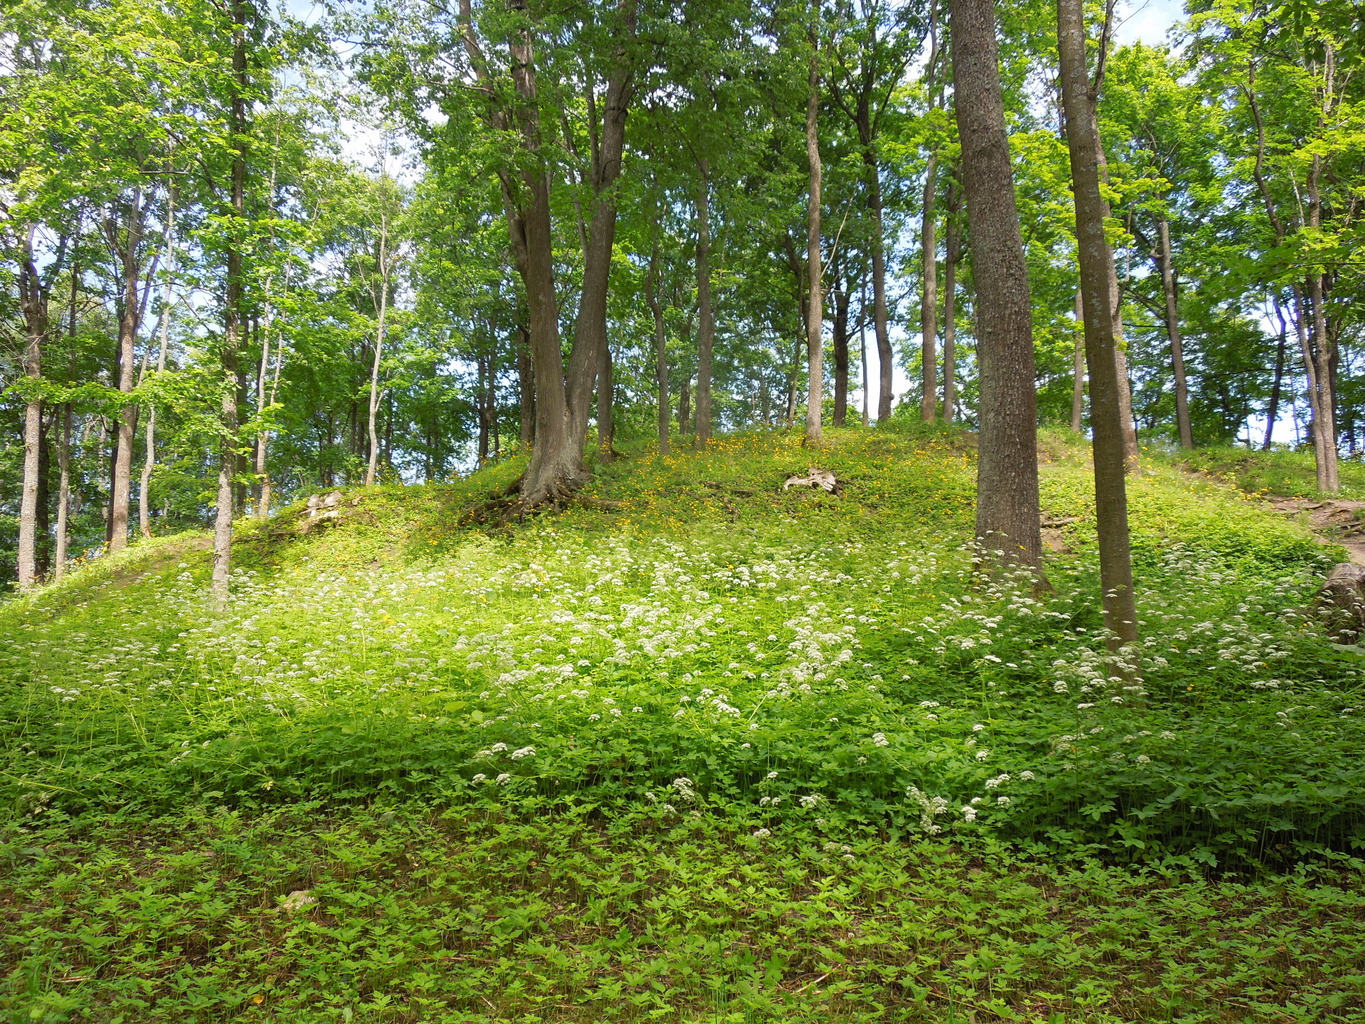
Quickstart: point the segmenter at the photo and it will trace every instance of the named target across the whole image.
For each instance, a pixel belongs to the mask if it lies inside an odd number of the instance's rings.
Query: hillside
[[[1253,494],[1152,457],[1129,491],[1142,637],[1140,687],[1111,679],[1103,641],[1087,453],[1062,435],[1049,438],[1042,476],[1044,512],[1057,526],[1043,594],[1028,580],[983,581],[972,573],[974,447],[962,432],[836,430],[818,452],[781,433],[719,439],[702,454],[635,452],[598,470],[582,504],[560,514],[490,525],[480,503],[519,470],[509,462],[452,485],[347,491],[334,516],[312,519],[301,503],[239,531],[232,605],[219,615],[207,607],[208,545],[193,533],[159,539],[87,565],[60,584],[0,605],[0,793],[1,1007],[17,1021],[467,1021],[712,1020],[721,1021],[1365,1021],[1365,899],[1359,887],[1365,827],[1365,697],[1359,648],[1332,644],[1313,615],[1312,597],[1336,554]],[[784,478],[814,463],[837,474],[842,493],[780,489]]]

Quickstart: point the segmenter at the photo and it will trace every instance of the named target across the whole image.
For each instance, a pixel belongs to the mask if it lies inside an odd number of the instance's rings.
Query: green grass
[[[1208,448],[1173,453],[1172,458],[1191,469],[1234,484],[1241,490],[1250,494],[1310,498],[1318,496],[1314,456],[1312,450],[1292,451],[1277,448],[1271,452],[1254,452],[1242,447]],[[1340,460],[1341,497],[1365,501],[1365,462],[1358,458],[1348,458]]]
[[[596,473],[585,506],[492,529],[470,513],[519,469],[507,463],[454,486],[355,490],[334,522],[308,524],[300,506],[240,530],[231,607],[209,612],[205,540],[188,534],[137,545],[33,596],[0,605],[0,771],[0,899],[9,907],[0,965],[0,1011],[19,1021],[442,1020],[1365,1021],[1359,851],[1365,840],[1365,679],[1358,649],[1330,644],[1313,618],[1311,597],[1329,558],[1301,527],[1263,514],[1237,490],[1160,467],[1132,483],[1132,514],[1143,638],[1140,688],[1114,675],[1100,620],[1091,495],[1083,450],[1050,436],[1043,505],[1068,525],[1072,553],[1050,558],[1046,596],[1022,578],[982,582],[972,571],[974,449],[967,434],[916,428],[835,431],[819,451],[781,433],[719,439],[701,454],[636,452]],[[817,463],[847,482],[842,495],[779,490],[784,478]],[[299,889],[318,902],[292,913],[279,900]]]

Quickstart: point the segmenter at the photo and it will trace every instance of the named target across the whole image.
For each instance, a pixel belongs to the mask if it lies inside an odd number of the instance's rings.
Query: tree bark
[[[812,26],[806,119],[806,143],[809,168],[809,189],[807,255],[809,310],[807,319],[808,399],[806,422],[806,440],[817,444],[822,438],[823,370],[823,298],[822,293],[821,214],[822,166],[818,143],[819,74],[818,41]]]
[[[226,263],[224,334],[221,350],[222,394],[220,409],[220,436],[211,592],[213,603],[220,608],[225,608],[229,594],[233,508],[233,477],[237,459],[238,406],[238,355],[242,332],[245,279],[242,246],[235,234],[227,244]],[[242,0],[232,0],[231,7],[233,53],[230,89],[229,131],[234,153],[231,168],[230,203],[231,219],[239,225],[245,217],[246,152],[248,143],[246,95],[248,87],[246,44],[247,4]]]
[[[25,403],[23,445],[24,449],[17,561],[17,581],[20,592],[30,590],[37,582],[36,558],[42,416],[42,401],[34,395]],[[41,377],[42,347],[48,332],[49,294],[37,268],[33,251],[36,229],[31,227],[25,234],[18,282],[21,306],[25,323],[25,344],[23,366],[25,376],[32,379]]]
[[[977,287],[978,351],[981,387],[976,536],[985,556],[999,564],[1022,564],[1041,574],[1041,542],[1037,464],[1035,371],[1028,281],[1017,211],[997,59],[995,6],[993,0],[950,0],[951,45],[957,123],[962,144],[963,183],[969,219],[969,241]]]
[[[109,247],[119,260],[122,277],[122,295],[119,312],[117,366],[117,385],[120,392],[127,394],[134,390],[135,346],[142,313],[138,248],[142,231],[143,213],[141,191],[135,188],[129,203],[126,235],[120,240],[117,227],[112,218],[105,218],[104,228]],[[132,454],[138,409],[133,403],[120,409],[117,429],[111,493],[108,545],[110,553],[120,550],[128,544]]]
[[[1104,612],[1112,649],[1135,643],[1138,635],[1132,575],[1126,500],[1124,429],[1120,414],[1118,372],[1110,287],[1113,259],[1104,231],[1105,205],[1100,194],[1099,146],[1094,104],[1088,93],[1089,77],[1086,60],[1082,0],[1058,0],[1058,35],[1062,86],[1075,202],[1087,357],[1090,373],[1095,485]]]
[[[388,223],[387,210],[381,207],[378,264],[378,307],[374,353],[371,367],[367,425],[368,457],[364,486],[372,486],[376,477],[379,444],[376,426],[376,420],[379,401],[379,377],[385,334],[391,271],[388,248]]]

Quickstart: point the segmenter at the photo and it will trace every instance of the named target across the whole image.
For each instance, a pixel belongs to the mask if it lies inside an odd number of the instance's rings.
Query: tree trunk
[[[866,283],[865,278],[861,284],[860,295],[860,307],[859,330],[861,368],[862,380],[862,407],[861,412],[862,424],[865,428],[870,424],[869,406],[869,382],[866,337]]]
[[[868,204],[871,217],[871,249],[874,307],[874,327],[879,363],[879,394],[877,420],[882,423],[891,417],[894,394],[893,358],[889,336],[888,313],[886,294],[885,239],[883,208],[884,204],[880,178],[880,170],[873,137],[870,103],[866,94],[859,97],[855,120],[860,140],[868,187]]]
[[[928,160],[923,196],[921,245],[922,273],[921,338],[922,385],[921,390],[921,421],[932,423],[937,419],[937,375],[936,371],[937,307],[937,249],[935,208],[937,153],[931,153]]]
[[[518,115],[524,148],[533,158],[532,166],[523,172],[523,182],[533,201],[527,216],[526,246],[534,279],[527,277],[527,294],[538,293],[531,301],[532,350],[537,392],[537,438],[531,462],[520,489],[523,505],[535,506],[560,499],[576,490],[585,479],[584,457],[592,394],[606,344],[606,307],[617,213],[615,193],[611,186],[620,174],[629,104],[633,93],[634,57],[629,46],[636,33],[636,0],[617,0],[621,34],[614,52],[605,100],[600,144],[593,153],[593,185],[595,194],[572,350],[566,374],[555,325],[552,333],[544,315],[555,310],[552,239],[548,202],[548,173],[543,164],[532,41],[527,31],[512,45],[513,77],[520,100]],[[509,8],[525,11],[525,0],[511,0]]]
[[[534,379],[530,355],[529,333],[527,328],[519,323],[517,327],[517,340],[516,344],[519,405],[519,441],[522,452],[529,452],[533,447],[535,418]]]
[[[1078,434],[1082,432],[1084,414],[1085,378],[1086,368],[1083,299],[1081,290],[1078,288],[1075,295],[1075,345],[1073,367],[1073,382],[1071,416],[1071,430]]]
[[[1111,647],[1119,648],[1136,642],[1138,634],[1130,555],[1126,497],[1124,427],[1120,417],[1118,370],[1115,353],[1110,284],[1113,260],[1104,231],[1105,208],[1100,191],[1098,131],[1093,100],[1088,94],[1089,77],[1086,61],[1082,0],[1058,0],[1058,32],[1062,87],[1075,201],[1087,359],[1090,371],[1095,486],[1103,603]]]
[[[56,536],[56,548],[54,558],[54,578],[59,580],[64,576],[68,545],[68,523],[70,503],[70,454],[73,412],[71,403],[64,403],[62,407],[62,437],[58,453],[59,473],[59,485]]]
[[[1192,449],[1194,445],[1188,405],[1188,396],[1182,343],[1178,316],[1177,297],[1168,219],[1162,216],[1158,225],[1160,242],[1159,255],[1165,303],[1167,331],[1172,353],[1176,416],[1180,444],[1183,448]]]
[[[111,248],[120,258],[122,273],[122,295],[118,329],[117,387],[121,393],[130,394],[134,389],[135,348],[142,310],[139,283],[140,271],[138,250],[143,217],[140,191],[135,191],[129,207],[126,237],[120,241],[113,219],[105,220],[105,232]],[[123,407],[119,414],[112,482],[108,543],[108,550],[114,553],[128,544],[132,454],[138,409],[131,404]]]
[[[947,191],[945,217],[945,252],[943,377],[943,421],[951,424],[955,419],[956,385],[956,267],[960,254],[959,230],[957,221],[958,199],[955,179],[950,179]]]
[[[834,293],[833,344],[835,367],[833,423],[840,427],[846,426],[849,374],[849,349],[848,324],[850,304],[850,294],[846,283],[836,277],[836,287]]]
[[[226,607],[229,591],[233,506],[233,473],[237,460],[238,406],[238,353],[242,330],[245,280],[242,245],[235,231],[227,244],[224,325],[221,354],[222,384],[219,454],[211,594],[214,604],[220,608]],[[248,86],[246,40],[248,6],[244,0],[232,0],[231,9],[233,49],[229,125],[232,148],[230,209],[232,219],[239,228],[245,216],[246,153],[248,144],[246,95]]]
[[[711,289],[708,161],[698,158],[699,184],[697,199],[697,237],[696,260],[698,332],[698,365],[696,391],[696,431],[694,443],[698,448],[705,446],[711,435],[711,385],[714,338],[714,315]]]
[[[660,455],[667,455],[669,450],[669,397],[665,315],[658,291],[660,269],[657,243],[652,250],[650,266],[645,279],[645,296],[653,317],[655,349],[655,370],[657,394],[657,429]]]
[[[598,447],[599,456],[608,461],[616,455],[613,447],[614,437],[614,367],[609,343],[604,343],[600,350],[600,363],[597,376],[598,401],[597,405]]]
[[[1312,364],[1309,380],[1313,419],[1317,490],[1335,495],[1340,492],[1339,463],[1335,422],[1335,390],[1334,385],[1335,343],[1328,331],[1325,307],[1326,293],[1323,273],[1319,269],[1307,276],[1312,319],[1311,351],[1305,351],[1305,359]],[[1315,233],[1321,230],[1322,204],[1320,186],[1322,167],[1322,156],[1314,154],[1308,180],[1308,208],[1307,227]],[[1331,90],[1332,49],[1327,48],[1329,95]]]
[[[1028,279],[1017,212],[997,59],[995,6],[993,0],[949,0],[957,122],[962,143],[963,184],[969,219],[969,241],[977,287],[978,352],[981,388],[976,536],[985,556],[1003,564],[1023,564],[1041,573],[1041,541],[1037,465],[1035,372]]]
[[[36,395],[25,403],[23,443],[24,450],[17,561],[17,581],[20,591],[27,591],[36,584],[37,510],[39,499],[40,452],[42,423],[42,402]],[[41,377],[42,346],[48,331],[48,293],[38,272],[33,253],[33,244],[37,229],[30,228],[25,235],[18,283],[22,310],[25,322],[25,344],[23,366],[25,376],[35,379]]]
[[[368,458],[364,486],[372,486],[376,477],[379,445],[376,421],[379,399],[379,377],[385,334],[391,268],[388,253],[388,225],[387,210],[381,208],[380,217],[379,253],[377,271],[379,276],[378,287],[378,311],[374,351],[371,369],[367,422]]]
[[[812,26],[806,121],[806,141],[809,170],[809,196],[807,252],[809,311],[807,319],[808,387],[808,404],[806,420],[806,440],[817,444],[822,438],[823,370],[823,312],[821,234],[820,218],[821,210],[822,166],[818,143],[819,80],[818,41]]]
[[[164,244],[166,280],[159,326],[159,344],[156,370],[158,374],[164,373],[167,358],[175,267],[175,238],[176,190],[173,184],[169,192]],[[145,433],[145,456],[139,483],[139,527],[141,536],[148,538],[152,537],[151,520],[150,483],[155,464],[155,450],[157,402],[148,402],[148,412]]]
[[[1272,447],[1272,437],[1275,424],[1279,413],[1287,351],[1287,327],[1282,306],[1277,298],[1274,304],[1280,327],[1277,348],[1275,370],[1267,412],[1267,423],[1262,445],[1262,451],[1270,451]]]

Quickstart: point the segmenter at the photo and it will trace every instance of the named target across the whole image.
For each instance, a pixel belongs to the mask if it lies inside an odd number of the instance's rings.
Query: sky
[[[1118,5],[1117,17],[1123,19],[1116,30],[1116,41],[1121,45],[1137,41],[1153,44],[1162,42],[1171,26],[1183,16],[1182,0],[1129,0]]]

